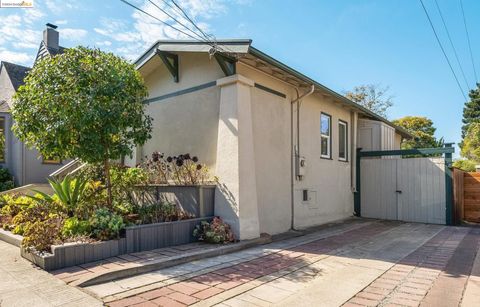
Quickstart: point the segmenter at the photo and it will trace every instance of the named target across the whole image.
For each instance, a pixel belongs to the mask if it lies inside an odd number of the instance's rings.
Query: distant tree
[[[106,53],[96,49],[77,47],[68,50],[63,54],[52,57],[46,57],[35,65],[26,78],[24,86],[20,87],[14,98],[15,102],[12,114],[15,121],[13,129],[16,135],[30,147],[35,147],[43,156],[59,158],[78,158],[89,163],[99,163],[103,165],[106,176],[105,180],[108,193],[108,203],[111,204],[110,160],[118,159],[126,155],[131,155],[134,147],[138,144],[144,144],[151,136],[151,118],[144,113],[143,101],[147,95],[147,89],[141,76],[134,66],[111,53]]]
[[[407,116],[402,118],[391,121],[398,126],[402,127],[412,134],[414,137],[414,139],[404,141],[402,144],[402,149],[420,148],[424,148],[439,147],[443,146],[443,137],[438,140],[434,136],[436,129],[433,125],[433,121],[426,117],[414,116]]]
[[[363,106],[368,109],[381,116],[386,118],[388,109],[393,106],[393,96],[388,95],[389,87],[382,87],[378,85],[372,84],[367,84],[354,87],[353,91],[346,91],[345,94],[346,97],[356,103]]]
[[[457,159],[459,160],[455,160],[453,164],[453,167],[457,168],[466,172],[475,172],[477,163],[475,161],[464,159]]]
[[[462,139],[465,138],[468,129],[471,124],[480,122],[480,84],[477,84],[477,88],[470,91],[469,95],[470,101],[466,102],[463,111],[463,117],[462,124],[463,122],[462,131]],[[462,144],[459,145],[462,147]]]
[[[480,123],[475,122],[470,124],[468,129],[463,140],[463,145],[461,149],[461,155],[465,158],[476,162],[480,162]]]

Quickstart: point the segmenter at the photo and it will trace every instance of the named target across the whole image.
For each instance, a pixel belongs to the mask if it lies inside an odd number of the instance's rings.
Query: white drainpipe
[[[315,85],[312,85],[310,91],[300,96],[299,93],[298,88],[295,87],[296,94],[296,98],[291,101],[291,229],[295,230],[294,219],[295,214],[294,207],[295,202],[294,195],[295,180],[296,174],[296,170],[298,167],[294,165],[294,161],[299,161],[300,151],[300,115],[299,115],[301,103],[300,100],[314,93],[315,89]],[[293,140],[294,129],[293,126],[293,106],[296,102],[297,106],[297,125],[296,152],[294,151]]]

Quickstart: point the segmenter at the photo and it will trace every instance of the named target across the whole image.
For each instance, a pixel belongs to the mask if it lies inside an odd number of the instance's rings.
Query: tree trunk
[[[109,159],[105,159],[104,162],[105,181],[107,190],[107,203],[110,208],[112,204],[112,192],[111,187],[110,172],[110,168]]]

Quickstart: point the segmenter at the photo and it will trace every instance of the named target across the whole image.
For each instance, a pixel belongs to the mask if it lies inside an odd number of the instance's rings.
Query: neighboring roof
[[[43,40],[42,40],[40,44],[39,49],[37,53],[37,58],[36,56],[35,62],[42,58],[46,56],[46,55],[53,56],[64,53],[67,48],[61,46],[60,45],[58,49],[49,47],[48,48]]]
[[[344,96],[332,90],[279,61],[251,46],[252,40],[248,39],[231,39],[227,40],[218,40],[214,42],[203,42],[191,40],[159,40],[153,45],[141,56],[135,62],[138,70],[155,55],[158,50],[173,52],[209,52],[212,44],[216,44],[223,53],[239,55],[239,60],[243,62],[257,59],[274,67],[286,73],[288,77],[286,78],[292,83],[312,85],[317,89],[360,111],[370,118],[381,121],[396,129],[398,133],[407,138],[413,138],[413,135],[405,129],[394,124],[388,120],[366,108],[350,100]],[[252,57],[255,59],[248,59]]]
[[[0,103],[0,112],[8,112],[10,111],[10,107],[8,103],[4,100],[1,100]]]
[[[10,79],[15,90],[16,92],[20,86],[24,84],[24,80],[27,74],[31,69],[31,68],[24,66],[7,62],[2,61],[1,64],[0,69],[2,65],[5,69]]]

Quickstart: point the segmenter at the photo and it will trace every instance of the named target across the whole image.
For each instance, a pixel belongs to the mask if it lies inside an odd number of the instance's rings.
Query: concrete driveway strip
[[[282,299],[273,301],[267,296],[269,292],[267,287],[279,288],[273,281],[222,303],[229,306],[236,306],[241,301],[259,305],[292,306],[340,306],[357,293],[381,275],[398,261],[419,247],[440,231],[444,227],[431,225],[415,224],[404,224],[378,236],[373,237],[369,241],[351,245],[324,259],[309,266],[322,272],[321,276],[305,283],[304,288],[298,291],[288,293],[287,290],[279,290],[275,291]],[[265,286],[265,291],[261,288]]]
[[[20,256],[18,248],[4,242],[0,240],[0,307],[19,307],[26,306],[30,307],[73,306],[93,306],[103,306],[102,302],[92,297],[78,289],[67,285],[47,272],[37,268],[32,264]]]

